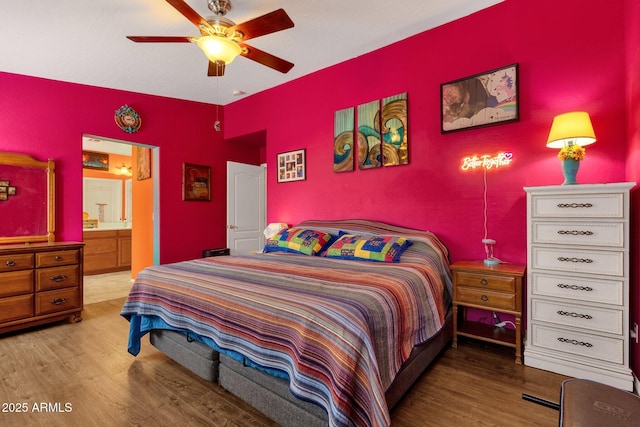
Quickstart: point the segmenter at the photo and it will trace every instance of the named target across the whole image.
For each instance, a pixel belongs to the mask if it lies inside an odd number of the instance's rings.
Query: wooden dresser
[[[617,183],[613,184],[594,184],[527,187],[528,258],[527,335],[524,356],[526,365],[570,376],[592,380],[627,390],[633,390],[633,378],[629,365],[629,238],[630,218],[629,214],[630,190],[636,183]]]
[[[80,321],[83,307],[83,243],[40,243],[0,245],[0,333],[11,331],[64,319],[68,317],[75,322]]]

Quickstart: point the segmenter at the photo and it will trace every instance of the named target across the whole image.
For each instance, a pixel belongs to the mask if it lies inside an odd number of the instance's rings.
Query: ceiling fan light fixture
[[[230,63],[242,52],[242,48],[235,42],[229,38],[210,35],[201,37],[198,39],[197,44],[211,62],[223,61],[226,65]]]

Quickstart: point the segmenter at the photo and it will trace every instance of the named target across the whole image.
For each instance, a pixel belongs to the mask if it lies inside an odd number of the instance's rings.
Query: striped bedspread
[[[159,319],[172,328],[189,331],[212,340],[218,348],[239,353],[258,365],[286,372],[290,379],[290,389],[295,396],[318,404],[328,411],[330,426],[389,426],[390,419],[384,393],[414,346],[427,340],[441,330],[450,300],[450,282],[446,250],[432,233],[397,228],[373,230],[369,221],[330,223],[310,221],[302,224],[308,227],[349,231],[405,235],[414,242],[398,264],[338,260],[321,257],[290,254],[266,254],[208,258],[146,268],[139,273],[121,313],[130,323],[129,351],[135,355],[139,350],[141,337],[153,327],[152,319]]]

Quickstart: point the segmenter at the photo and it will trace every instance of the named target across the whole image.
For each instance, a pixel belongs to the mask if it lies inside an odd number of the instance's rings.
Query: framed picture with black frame
[[[441,132],[445,133],[518,121],[519,117],[518,63],[441,84],[440,90],[441,100]]]

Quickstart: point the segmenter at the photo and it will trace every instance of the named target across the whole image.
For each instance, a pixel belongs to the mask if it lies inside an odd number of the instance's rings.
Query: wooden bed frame
[[[270,375],[241,363],[216,351],[186,335],[174,331],[164,330],[151,330],[150,339],[152,345],[180,364],[208,381],[217,382],[224,388],[284,427],[298,427],[302,425],[306,427],[326,427],[328,423],[328,415],[320,406],[296,398],[290,393],[288,381]],[[453,331],[451,310],[449,310],[444,326],[438,334],[425,343],[415,347],[393,382],[384,395],[390,411],[394,408],[425,370],[451,341]]]

